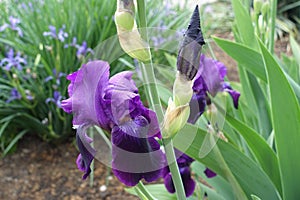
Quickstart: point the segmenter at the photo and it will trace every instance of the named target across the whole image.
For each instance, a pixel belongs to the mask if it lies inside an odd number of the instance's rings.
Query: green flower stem
[[[151,58],[149,63],[141,63],[142,70],[143,76],[146,82],[146,86],[148,90],[148,95],[150,104],[156,113],[160,122],[163,120],[163,113],[160,100],[157,89],[152,60]],[[163,139],[163,143],[165,150],[165,152],[170,170],[175,187],[176,191],[177,199],[182,200],[186,199],[183,185],[178,166],[176,160],[172,138]],[[144,40],[148,42],[147,25],[145,7],[145,0],[139,0],[137,2],[139,21],[140,19],[140,27],[141,35]],[[151,52],[150,53],[151,56]]]
[[[175,187],[177,198],[179,200],[185,200],[186,198],[183,184],[179,170],[176,160],[176,157],[174,151],[173,143],[172,139],[168,138],[167,139],[163,139],[163,143],[165,148],[165,152],[167,159],[167,160],[172,177],[173,182]]]
[[[90,176],[88,177],[90,177],[89,182],[90,187],[93,187],[94,183],[94,160],[93,160],[90,166],[91,170]],[[91,128],[87,131],[89,132],[89,136],[94,142],[94,132],[93,130],[95,129]],[[92,149],[94,147],[94,143],[92,141],[91,145]]]
[[[272,54],[274,53],[274,48],[275,38],[274,40],[275,34],[276,19],[277,15],[276,17],[277,11],[277,0],[272,0],[271,3],[271,27],[270,38],[270,42],[269,49]]]
[[[153,196],[152,195],[146,188],[142,182],[141,181],[136,185],[138,186],[136,186],[145,197],[149,200],[158,200]]]

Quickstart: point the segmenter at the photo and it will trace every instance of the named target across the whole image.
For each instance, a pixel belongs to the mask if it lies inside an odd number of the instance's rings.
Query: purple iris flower
[[[109,64],[103,61],[93,61],[84,65],[77,71],[67,76],[67,79],[71,81],[68,87],[68,91],[70,98],[62,101],[62,108],[69,113],[73,113],[73,124],[78,126],[77,133],[77,142],[80,152],[77,162],[78,168],[85,172],[84,179],[90,174],[90,165],[97,151],[90,146],[91,139],[87,137],[85,130],[92,125],[96,125],[111,133],[112,147],[112,166],[113,172],[117,178],[127,186],[135,186],[142,178],[149,182],[155,180],[160,177],[164,162],[164,156],[156,139],[161,137],[158,123],[155,112],[143,106],[139,96],[137,87],[132,79],[132,72],[123,72],[109,78]]]
[[[9,103],[14,100],[20,99],[23,97],[21,95],[16,88],[13,88],[11,91],[11,97],[10,95],[9,99],[7,99],[6,103]]]
[[[216,60],[209,58],[202,54],[200,58],[200,66],[195,78],[193,87],[194,93],[190,102],[190,106],[191,110],[190,116],[188,122],[194,124],[202,114],[205,110],[206,105],[210,103],[209,97],[208,97],[207,93],[214,97],[218,92],[226,91],[230,94],[233,100],[234,107],[237,109],[238,107],[238,102],[240,95],[240,93],[232,89],[228,82],[223,81],[227,73],[227,70],[224,64]]]
[[[66,75],[65,73],[61,72],[57,73],[56,69],[53,69],[52,71],[53,75],[47,76],[44,80],[45,84],[46,83],[54,79],[55,79],[56,83],[56,85],[60,85],[60,79],[61,77],[65,77]]]
[[[18,70],[22,70],[22,64],[24,65],[28,64],[27,63],[25,59],[26,58],[21,57],[21,53],[19,51],[15,56],[14,51],[12,48],[7,52],[6,58],[2,59],[0,63],[0,66],[5,66],[5,70],[10,71],[11,68],[14,67],[18,69]]]
[[[77,39],[78,38],[74,37],[73,36],[72,43],[68,44],[66,44],[65,43],[64,48],[72,47],[76,47],[77,43]]]
[[[61,108],[61,101],[62,97],[60,92],[58,91],[54,91],[53,93],[53,97],[47,98],[45,102],[48,104],[51,102],[52,102],[59,108]]]
[[[65,25],[61,26],[63,27],[59,29],[58,33],[57,34],[56,27],[51,25],[49,27],[48,25],[49,31],[50,32],[45,32],[44,31],[43,36],[50,36],[51,38],[61,40],[59,41],[64,42],[67,37],[68,37],[68,33],[64,31],[66,27]]]
[[[18,27],[18,24],[20,24],[20,19],[16,18],[12,16],[10,16],[9,19],[9,24],[6,23],[1,26],[0,28],[0,32],[2,32],[8,28],[9,28],[14,31],[18,31],[17,32],[20,37],[23,37],[23,33],[20,27]]]
[[[87,42],[85,41],[83,41],[82,45],[76,45],[77,51],[76,55],[80,58],[80,57],[84,57],[86,54],[90,52],[92,54],[93,54],[93,50],[92,49],[87,47]]]
[[[178,165],[180,174],[183,182],[183,184],[185,191],[186,197],[188,197],[192,195],[194,191],[196,185],[194,180],[191,177],[191,173],[190,166],[191,164],[194,160],[185,154],[176,149],[175,148],[175,152],[177,160],[176,160]],[[164,182],[166,189],[171,193],[175,193],[175,187],[172,178],[171,173],[169,169],[169,167],[165,167],[163,172]]]

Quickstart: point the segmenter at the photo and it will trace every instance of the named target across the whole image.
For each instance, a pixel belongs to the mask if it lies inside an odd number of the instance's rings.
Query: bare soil
[[[51,145],[32,136],[26,136],[21,141],[16,152],[0,160],[0,199],[7,200],[30,200],[34,199],[39,200],[58,200],[56,199],[69,200],[98,199],[109,200],[120,200],[122,199],[135,200],[139,199],[129,194],[124,191],[124,186],[113,176],[108,176],[106,167],[99,162],[95,162],[94,180],[94,185],[90,187],[88,179],[84,181],[81,178],[83,174],[78,170],[75,162],[78,154],[78,151],[72,141],[56,146]],[[101,190],[101,185],[103,188],[107,179],[108,181],[107,190]]]

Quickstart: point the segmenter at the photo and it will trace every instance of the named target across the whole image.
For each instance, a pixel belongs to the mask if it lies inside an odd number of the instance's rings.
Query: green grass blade
[[[4,157],[14,146],[18,141],[20,139],[28,132],[28,130],[24,130],[20,132],[20,134],[19,132],[15,138],[14,136],[14,138],[5,149],[3,152],[2,156]]]
[[[271,106],[272,119],[275,135],[275,141],[277,149],[282,183],[283,195],[283,199],[298,199],[300,195],[299,184],[300,186],[300,174],[295,171],[300,168],[300,162],[299,158],[300,152],[300,108],[296,96],[283,71],[270,53],[262,43],[260,43],[261,50],[267,74],[269,88],[270,92]]]

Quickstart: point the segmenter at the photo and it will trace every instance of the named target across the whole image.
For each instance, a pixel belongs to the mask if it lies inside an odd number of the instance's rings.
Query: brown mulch
[[[133,200],[137,200],[138,198],[129,194],[124,191],[124,186],[112,175],[108,177],[108,183],[106,192],[100,189],[104,187],[107,175],[107,168],[98,161],[95,162],[94,185],[91,187],[88,179],[84,181],[81,178],[83,174],[77,169],[75,161],[77,157],[78,151],[72,142],[67,143],[56,146],[50,145],[32,136],[25,136],[19,144],[16,152],[0,160],[0,199],[13,200],[21,199],[24,200],[31,199],[44,200],[55,200],[59,199],[66,200],[96,199],[111,200],[119,200],[124,199]]]

